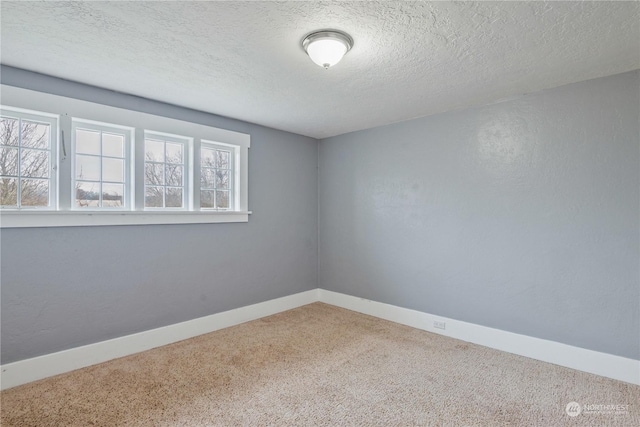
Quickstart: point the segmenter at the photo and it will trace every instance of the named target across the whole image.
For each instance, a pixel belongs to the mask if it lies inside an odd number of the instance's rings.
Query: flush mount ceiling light
[[[348,34],[334,30],[322,30],[310,34],[303,39],[302,43],[302,47],[314,63],[327,69],[332,66],[338,63],[342,58],[353,46],[353,40]]]

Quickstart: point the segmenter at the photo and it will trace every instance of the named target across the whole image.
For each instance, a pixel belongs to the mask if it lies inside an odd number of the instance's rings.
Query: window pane
[[[217,163],[217,167],[223,169],[229,169],[230,152],[217,150],[217,156],[216,154]]]
[[[215,150],[206,148],[202,147],[204,148],[201,148],[201,166],[206,167],[215,167],[216,162],[215,161]]]
[[[17,119],[5,118],[0,119],[0,144],[5,145],[18,146],[19,122]]]
[[[150,139],[145,139],[145,161],[163,162],[165,161],[164,150],[164,142]]]
[[[11,176],[17,176],[18,172],[18,166],[17,162],[18,154],[18,149],[14,148],[2,147],[0,150],[0,175]]]
[[[100,184],[93,182],[76,182],[76,207],[99,207],[99,198]]]
[[[124,180],[124,160],[119,159],[107,158],[102,158],[102,181],[123,182]]]
[[[76,152],[86,154],[93,154],[100,155],[100,133],[95,131],[91,131],[78,129],[76,131]]]
[[[164,168],[163,164],[153,164],[145,163],[145,185],[164,185]]]
[[[122,208],[128,204],[125,198],[130,172],[127,167],[127,160],[131,154],[127,152],[128,132],[105,124],[95,127],[91,124],[77,124],[85,129],[76,129],[75,178],[78,182],[76,186],[76,206],[94,208]]]
[[[165,200],[166,204],[166,207],[182,207],[182,188],[166,188],[166,196]]]
[[[49,181],[45,179],[21,179],[21,206],[48,206],[49,202]]]
[[[215,207],[214,191],[202,190],[204,191],[201,191],[200,203],[202,208],[211,208]]]
[[[100,157],[78,155],[76,158],[76,178],[83,180],[100,180]]]
[[[30,177],[47,178],[49,175],[49,168],[48,151],[23,149],[21,155],[21,176],[26,177]]]
[[[145,207],[164,207],[163,201],[164,187],[145,187]]]
[[[17,206],[17,178],[10,178],[2,177],[0,180],[0,205],[7,206]]]
[[[44,149],[49,148],[49,139],[50,127],[48,124],[36,123],[22,120],[22,138],[21,145],[24,147]]]
[[[218,208],[225,209],[229,208],[229,192],[227,191],[216,191],[217,205]]]
[[[166,185],[175,186],[182,186],[183,168],[182,166],[170,165],[166,165]]]
[[[204,188],[214,188],[215,182],[215,170],[211,169],[202,169],[201,172],[201,187]]]
[[[105,207],[120,207],[124,205],[124,186],[121,184],[102,184],[102,197],[103,201],[102,206]]]
[[[215,176],[216,174],[216,188],[219,189],[229,189],[229,172],[225,170],[217,170]]]
[[[102,138],[102,153],[104,156],[123,157],[124,147],[124,136],[116,134],[103,133]]]
[[[183,145],[182,144],[168,143],[166,145],[166,163],[183,163],[183,158],[182,149]]]

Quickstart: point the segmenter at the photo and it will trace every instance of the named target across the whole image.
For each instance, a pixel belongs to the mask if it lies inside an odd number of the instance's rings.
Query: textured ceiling
[[[640,68],[640,2],[254,2],[15,2],[1,1],[1,60],[4,64],[320,138],[480,104],[577,81],[614,74]],[[299,42],[309,32],[327,27],[347,31],[356,43],[341,63],[326,71],[311,62],[301,49]]]

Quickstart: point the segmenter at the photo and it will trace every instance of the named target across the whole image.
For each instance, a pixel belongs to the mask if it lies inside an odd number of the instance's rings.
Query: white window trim
[[[154,211],[144,210],[144,201],[138,197],[129,211],[88,211],[70,210],[71,204],[59,205],[59,210],[14,210],[4,209],[0,211],[0,228],[80,226],[212,223],[247,222],[251,212],[248,206],[248,151],[250,147],[250,135],[189,122],[99,104],[0,84],[2,104],[20,109],[45,112],[60,116],[59,128],[56,137],[64,133],[64,141],[60,141],[59,155],[66,149],[67,154],[64,158],[58,155],[58,200],[72,201],[71,186],[64,184],[66,178],[71,179],[71,164],[73,160],[71,149],[72,127],[71,118],[114,124],[135,129],[132,141],[136,141],[131,166],[139,156],[144,160],[144,144],[136,142],[144,141],[144,130],[175,135],[184,135],[195,139],[192,153],[198,151],[201,139],[235,147],[238,153],[236,179],[237,198],[235,211]],[[132,192],[139,194],[140,186],[144,185],[144,168],[135,168],[135,177],[132,173]],[[199,197],[199,185],[193,184],[190,189],[194,197]],[[199,168],[194,168],[194,181],[199,178]]]
[[[0,228],[57,227],[82,226],[130,225],[195,224],[221,223],[248,222],[248,217],[252,212],[179,211],[162,212],[158,211],[70,211],[44,211],[27,210],[23,211],[0,211]]]

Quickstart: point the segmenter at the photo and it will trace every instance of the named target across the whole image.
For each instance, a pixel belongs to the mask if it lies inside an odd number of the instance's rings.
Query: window
[[[0,120],[0,204],[4,208],[24,209],[47,208],[56,208],[56,151],[57,119],[52,115],[45,115],[14,109],[3,108]]]
[[[234,167],[233,150],[228,147],[221,146],[207,141],[202,141],[200,158],[201,160],[200,206],[204,209],[227,210],[231,209],[233,205],[233,195]]]
[[[75,195],[74,208],[87,209],[124,209],[128,207],[129,183],[128,163],[130,147],[131,131],[111,125],[94,123],[73,119],[74,172],[73,191]]]
[[[0,106],[0,200],[2,210],[0,224],[1,228],[100,225],[248,222],[248,163],[249,135],[208,126],[4,85],[0,85],[4,106]]]
[[[183,209],[188,206],[189,195],[186,177],[189,173],[186,160],[186,154],[191,145],[189,138],[172,137],[157,133],[145,132],[144,150],[145,154],[144,163],[144,180],[145,208],[168,208]]]

